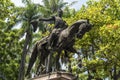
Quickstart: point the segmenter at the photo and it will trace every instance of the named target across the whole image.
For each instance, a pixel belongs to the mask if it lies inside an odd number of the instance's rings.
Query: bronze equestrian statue
[[[46,37],[36,43],[31,56],[28,67],[26,75],[28,75],[32,67],[35,62],[38,55],[40,56],[40,60],[38,68],[39,70],[39,67],[45,64],[46,57],[47,59],[48,57],[51,53],[51,51],[57,52],[58,53],[56,57],[56,69],[59,70],[60,66],[61,65],[57,64],[59,61],[59,57],[61,53],[62,50],[69,52],[78,53],[79,56],[79,52],[78,52],[73,48],[74,42],[75,44],[75,39],[76,37],[80,39],[82,38],[84,34],[90,30],[91,30],[92,24],[90,24],[89,20],[80,20],[74,23],[69,27],[68,27],[59,33],[56,45],[55,46],[57,47],[52,47],[52,49],[49,49],[49,36]],[[47,65],[49,66],[49,64]],[[49,71],[49,67],[48,68]]]

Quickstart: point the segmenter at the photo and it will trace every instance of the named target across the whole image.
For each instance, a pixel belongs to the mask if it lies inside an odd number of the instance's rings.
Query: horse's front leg
[[[72,47],[68,47],[67,49],[66,47],[66,50],[73,53],[77,53],[77,54],[79,57],[81,53]]]
[[[68,63],[68,71],[71,72],[72,72],[71,63],[70,57],[68,53],[68,51],[64,50],[65,55],[64,56],[66,59]]]
[[[81,67],[82,65],[81,66],[82,60],[80,55],[81,53],[77,51],[77,50],[72,47],[70,47],[66,49],[68,51],[73,53],[77,53],[78,57],[78,66]]]

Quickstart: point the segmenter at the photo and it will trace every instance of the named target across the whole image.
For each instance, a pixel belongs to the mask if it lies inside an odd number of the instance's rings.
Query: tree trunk
[[[28,49],[30,41],[31,34],[28,32],[26,34],[25,44],[24,42],[23,52],[22,53],[20,66],[19,71],[18,80],[24,80],[25,68],[25,62],[26,56]]]
[[[91,75],[89,70],[87,70],[88,74],[88,79],[86,80],[92,80],[93,78]]]
[[[118,80],[117,77],[116,68],[116,64],[114,64],[114,71],[113,78],[114,80]]]

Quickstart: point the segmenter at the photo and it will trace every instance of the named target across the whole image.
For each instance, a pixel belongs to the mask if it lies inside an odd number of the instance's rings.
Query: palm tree
[[[18,80],[24,80],[25,67],[25,63],[26,55],[30,47],[32,42],[32,39],[33,29],[35,32],[36,28],[31,26],[30,22],[34,19],[38,17],[39,14],[37,13],[39,13],[38,8],[39,5],[35,4],[32,3],[31,0],[24,0],[25,6],[25,7],[20,10],[23,12],[22,15],[19,16],[19,23],[21,20],[22,24],[22,27],[21,28],[22,32],[20,33],[24,34],[25,38],[24,47],[23,48],[21,60],[20,67],[19,71]]]
[[[65,7],[68,3],[63,1],[64,0],[42,0],[43,4],[42,6],[41,4],[41,11],[44,15],[46,17],[50,16],[52,13],[52,16],[54,12],[55,14],[59,8],[61,8]]]

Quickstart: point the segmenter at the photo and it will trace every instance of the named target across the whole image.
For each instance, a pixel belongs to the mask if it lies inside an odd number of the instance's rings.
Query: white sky
[[[78,1],[79,2],[72,6],[72,8],[78,9],[76,10],[81,9],[79,8],[83,5],[81,4],[85,4],[87,0],[64,0],[64,2],[72,3],[70,2],[74,1]],[[25,6],[22,4],[22,0],[10,0],[14,3],[15,3],[16,6]],[[42,1],[43,0],[31,0],[35,3],[40,3],[41,5]]]

